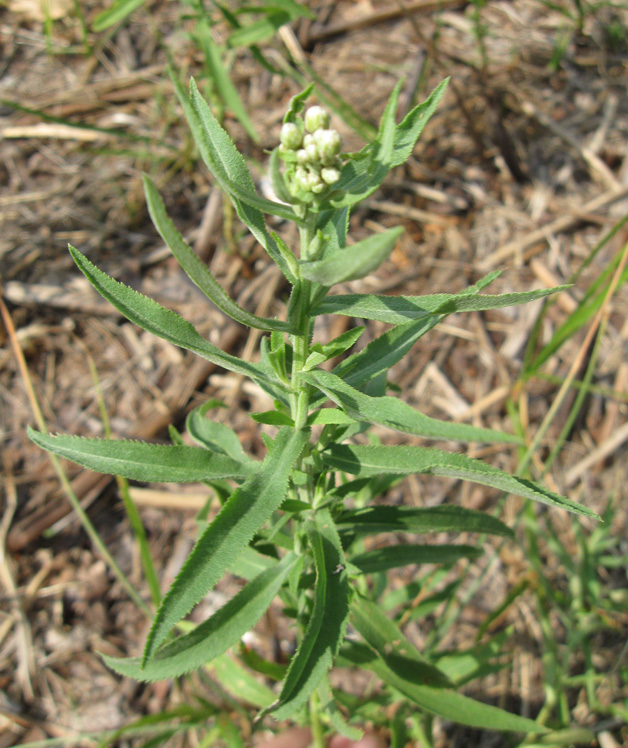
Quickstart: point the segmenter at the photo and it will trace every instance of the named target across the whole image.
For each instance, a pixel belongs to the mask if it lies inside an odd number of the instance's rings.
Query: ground
[[[153,1],[107,31],[92,31],[101,5],[51,2],[43,16],[38,2],[9,0],[0,11],[0,260],[4,327],[0,328],[0,424],[4,465],[0,624],[0,746],[113,730],[142,714],[159,712],[183,697],[162,684],[143,688],[110,673],[97,653],[137,654],[147,622],[108,568],[73,514],[48,456],[27,440],[26,427],[37,424],[37,407],[51,431],[103,436],[105,407],[113,434],[165,441],[169,422],[182,429],[186,412],[213,396],[228,404],[217,416],[235,428],[248,452],[263,454],[263,443],[249,413],[272,405],[262,391],[134,327],[92,291],[67,252],[68,241],[116,278],[152,296],[198,325],[212,342],[243,358],[255,358],[260,338],[205,304],[164,248],[150,222],[142,193],[142,171],[156,179],[173,219],[230,294],[249,310],[265,316],[283,315],[288,292],[281,276],[237,220],[195,154],[166,70],[169,55],[185,79],[194,73],[205,93],[212,94],[203,63],[203,34],[208,33],[194,6]],[[247,158],[260,190],[268,190],[265,150],[274,148],[288,101],[314,73],[322,100],[329,84],[344,102],[333,116],[348,151],[362,147],[345,105],[358,115],[361,133],[375,126],[394,83],[405,75],[400,105],[405,111],[449,75],[450,87],[408,163],[394,171],[381,189],[352,215],[352,239],[401,223],[406,231],[390,259],[376,274],[339,290],[412,294],[459,291],[496,268],[504,271],[489,289],[497,294],[574,282],[544,316],[538,334],[538,351],[578,308],[603,270],[610,268],[612,284],[538,371],[529,369],[526,350],[541,304],[450,317],[391,372],[405,399],[427,414],[523,432],[529,444],[547,424],[531,467],[536,478],[570,415],[578,388],[560,388],[565,379],[581,381],[595,357],[592,386],[545,483],[602,514],[612,499],[611,533],[617,558],[625,557],[627,520],[628,296],[625,280],[628,202],[628,100],[626,96],[628,10],[603,2],[578,17],[576,4],[519,0],[472,5],[449,0],[433,3],[310,2],[317,19],[295,21],[260,46],[276,73],[263,68],[248,48],[228,49],[224,59],[260,140],[255,144],[228,106],[223,122]],[[468,692],[533,717],[544,700],[544,634],[530,590],[495,619],[496,630],[508,629],[511,667],[472,685]],[[194,513],[206,499],[200,487],[133,486],[163,587],[175,576],[195,538]],[[442,641],[444,648],[472,643],[479,624],[517,585],[535,576],[522,541],[492,551],[470,571],[460,595],[482,578]],[[148,600],[140,565],[115,481],[63,463],[77,495],[114,559]],[[421,506],[449,501],[485,510],[495,508],[496,492],[436,479],[403,481],[387,499]],[[552,549],[552,538],[575,556],[579,542],[571,519],[561,512],[542,512],[538,524],[554,529],[538,541],[546,575],[556,591],[570,589],[569,573]],[[608,674],[625,667],[628,615],[613,612],[606,635],[596,638],[597,671]],[[569,695],[573,725],[596,728],[602,748],[621,744],[621,724],[591,711],[576,686]],[[256,635],[260,647],[290,648],[282,628],[269,621]],[[476,449],[469,452],[514,471],[516,451]],[[605,588],[627,593],[624,566],[600,571]],[[612,704],[627,699],[626,686],[609,677],[599,698]],[[197,614],[203,616],[238,586],[231,580],[210,595]],[[345,330],[346,320],[322,321],[315,334],[321,341]],[[511,497],[502,505],[502,517],[516,525],[523,504]],[[229,34],[226,23],[212,9],[212,38],[220,45]],[[271,227],[294,245],[292,230],[275,220]],[[393,588],[407,584],[416,570],[390,579]],[[564,621],[550,617],[558,642],[564,635]],[[450,745],[464,744],[464,733],[450,733]],[[362,344],[384,327],[372,322]],[[585,519],[579,524],[588,537],[596,523]],[[390,442],[400,438],[383,429],[376,433]]]

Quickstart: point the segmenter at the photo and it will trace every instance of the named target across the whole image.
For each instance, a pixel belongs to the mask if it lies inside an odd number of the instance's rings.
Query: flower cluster
[[[312,106],[305,112],[304,121],[285,122],[282,127],[280,137],[280,156],[290,166],[286,171],[286,180],[292,195],[298,199],[319,195],[339,181],[341,175],[342,161],[340,154],[342,145],[340,136],[336,130],[329,129],[330,119],[328,112],[319,106]]]

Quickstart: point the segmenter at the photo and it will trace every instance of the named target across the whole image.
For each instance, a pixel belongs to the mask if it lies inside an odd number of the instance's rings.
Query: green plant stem
[[[319,711],[320,704],[318,696],[315,691],[310,698],[309,704],[310,724],[312,735],[312,748],[325,748],[326,744],[323,727],[321,723]]]

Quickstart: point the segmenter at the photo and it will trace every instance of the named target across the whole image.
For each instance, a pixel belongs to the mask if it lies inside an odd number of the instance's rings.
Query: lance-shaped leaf
[[[133,323],[152,333],[181,347],[194,352],[200,356],[224,368],[283,389],[278,380],[273,380],[261,366],[247,362],[224,352],[204,339],[189,322],[173,311],[162,306],[148,297],[111,278],[100,270],[75,248],[69,245],[69,250],[75,262],[96,290]]]
[[[106,664],[120,674],[142,681],[155,681],[176,677],[208,663],[238,642],[241,637],[254,626],[271,604],[283,583],[300,558],[295,553],[288,553],[281,562],[265,570],[248,583],[232,598],[207,620],[199,625],[190,633],[180,637],[160,648],[143,668],[140,657],[124,659],[104,657]]]
[[[349,610],[348,602],[349,587],[344,555],[337,532],[329,512],[325,509],[316,513],[313,520],[308,521],[306,528],[314,557],[316,569],[316,581],[314,605],[311,617],[303,639],[291,662],[278,699],[270,709],[278,720],[287,718],[306,701],[330,668],[341,644],[345,633]]]
[[[204,141],[211,160],[208,165],[224,190],[231,196],[235,196],[247,205],[288,220],[296,220],[296,215],[290,207],[262,198],[257,194],[252,178],[244,160],[226,131],[222,127],[212,113],[210,108],[197,89],[194,79],[190,80],[190,103],[205,136]]]
[[[387,617],[378,604],[356,594],[352,600],[350,608],[351,623],[363,638],[382,658],[393,671],[399,671],[412,682],[441,687],[451,687],[452,683],[437,667],[430,663],[404,635],[394,622]]]
[[[344,511],[337,519],[336,525],[340,533],[347,533],[357,535],[369,535],[387,532],[404,532],[421,534],[431,532],[471,532],[508,537],[514,537],[513,531],[497,518],[483,512],[453,505],[443,505],[431,507],[411,507],[386,505]]]
[[[333,369],[333,373],[340,377],[348,384],[355,387],[361,387],[368,382],[386,372],[406,355],[416,342],[443,319],[444,315],[433,315],[422,319],[392,328],[367,345],[363,350],[350,356]],[[476,294],[484,288],[499,276],[499,271],[494,271],[461,293],[465,294]],[[312,407],[318,406],[323,400],[322,395],[315,395],[310,402]]]
[[[371,319],[393,324],[399,325],[431,315],[449,314],[459,312],[482,311],[522,304],[562,291],[570,286],[561,286],[553,288],[526,292],[495,295],[440,294],[421,296],[390,296],[353,294],[329,296],[324,299],[314,308],[313,313],[317,315],[331,313],[366,319]]]
[[[395,114],[401,81],[393,90],[383,114],[378,133],[374,141],[365,147],[359,154],[355,154],[342,169],[341,178],[335,187],[344,192],[341,196],[330,201],[333,206],[338,208],[355,204],[374,192],[381,183],[390,169],[403,163],[410,155],[425,125],[434,112],[447,85],[447,81],[443,81],[432,93],[427,100],[413,109],[399,125],[395,125]]]
[[[153,222],[158,231],[187,275],[214,304],[231,318],[244,325],[258,329],[271,331],[276,330],[284,332],[295,332],[287,322],[262,318],[250,313],[241,307],[226,294],[209,269],[199,258],[178,231],[168,216],[163,202],[154,184],[148,177],[144,175],[144,187],[148,208]]]
[[[399,166],[409,158],[425,126],[435,111],[448,85],[449,77],[441,82],[424,102],[413,108],[396,128],[392,163],[393,167]]]
[[[202,534],[180,572],[159,607],[146,644],[142,660],[144,665],[152,658],[171,630],[216,583],[246,547],[255,533],[281,504],[286,492],[290,473],[308,438],[308,430],[299,431],[285,427],[279,431],[269,452],[257,473],[245,481],[229,498],[218,514]]]
[[[361,278],[376,270],[390,254],[403,230],[400,226],[370,237],[340,251],[323,260],[301,263],[301,275],[308,280],[320,283],[325,286]]]
[[[535,482],[513,476],[497,468],[462,454],[454,454],[439,450],[410,446],[364,446],[332,445],[328,450],[322,453],[323,460],[328,466],[351,474],[365,476],[387,474],[401,475],[418,474],[428,474],[461,479],[493,487],[505,492],[514,494],[583,515],[597,517],[595,513],[588,508],[555,493]]]
[[[384,682],[396,689],[427,712],[461,724],[484,729],[540,733],[548,730],[531,720],[517,716],[458,694],[442,682],[446,677],[440,670],[427,663],[394,623],[387,618],[377,605],[362,599],[357,599],[352,603],[351,614],[352,623],[371,648],[352,642],[344,647],[341,654],[354,663],[377,674]],[[426,668],[440,675],[441,681],[431,681],[422,675]]]
[[[350,563],[359,568],[362,573],[369,574],[409,565],[420,564],[450,564],[463,558],[475,559],[482,555],[481,549],[466,545],[452,545],[400,544],[402,545],[387,546],[355,555],[349,559]]]
[[[186,419],[186,431],[195,442],[209,450],[227,455],[235,460],[246,462],[251,459],[244,451],[240,442],[235,432],[225,424],[209,419],[205,416],[207,408],[203,405],[189,413]]]
[[[249,228],[254,236],[278,265],[288,280],[293,284],[296,279],[278,247],[274,238],[269,234],[261,211],[243,202],[229,191],[228,182],[237,182],[250,192],[254,192],[253,180],[243,159],[233,144],[227,133],[218,124],[212,129],[213,139],[207,129],[207,120],[201,120],[186,91],[171,70],[170,74],[174,87],[202,159],[233,203],[239,217]],[[219,144],[225,160],[221,161],[216,149],[215,138],[219,138]],[[197,93],[197,100],[202,101],[202,97]],[[201,105],[197,102],[197,107]]]
[[[443,421],[426,416],[398,398],[386,396],[380,397],[371,397],[355,389],[334,374],[320,369],[301,375],[303,379],[323,392],[334,402],[343,408],[348,415],[357,420],[383,425],[402,432],[430,438],[470,441],[520,443],[520,439],[516,436],[490,429],[481,428],[470,425]]]
[[[248,478],[256,473],[262,463],[251,461],[243,462],[196,447],[161,445],[138,441],[99,439],[94,439],[68,435],[49,435],[34,431],[29,428],[27,434],[40,447],[95,471],[147,482],[191,482],[229,478]]]

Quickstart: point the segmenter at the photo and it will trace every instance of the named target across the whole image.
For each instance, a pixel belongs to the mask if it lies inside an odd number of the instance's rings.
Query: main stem
[[[309,310],[311,291],[311,282],[299,277],[293,290],[295,302],[291,307],[289,320],[298,332],[292,336],[293,354],[291,381],[293,392],[291,396],[291,414],[297,429],[305,428],[309,411],[309,389],[307,384],[300,382],[300,373],[302,372],[309,354],[312,321],[309,315]],[[308,253],[311,242],[314,237],[313,217],[306,214],[304,225],[300,226],[301,248],[301,259],[308,259]]]

